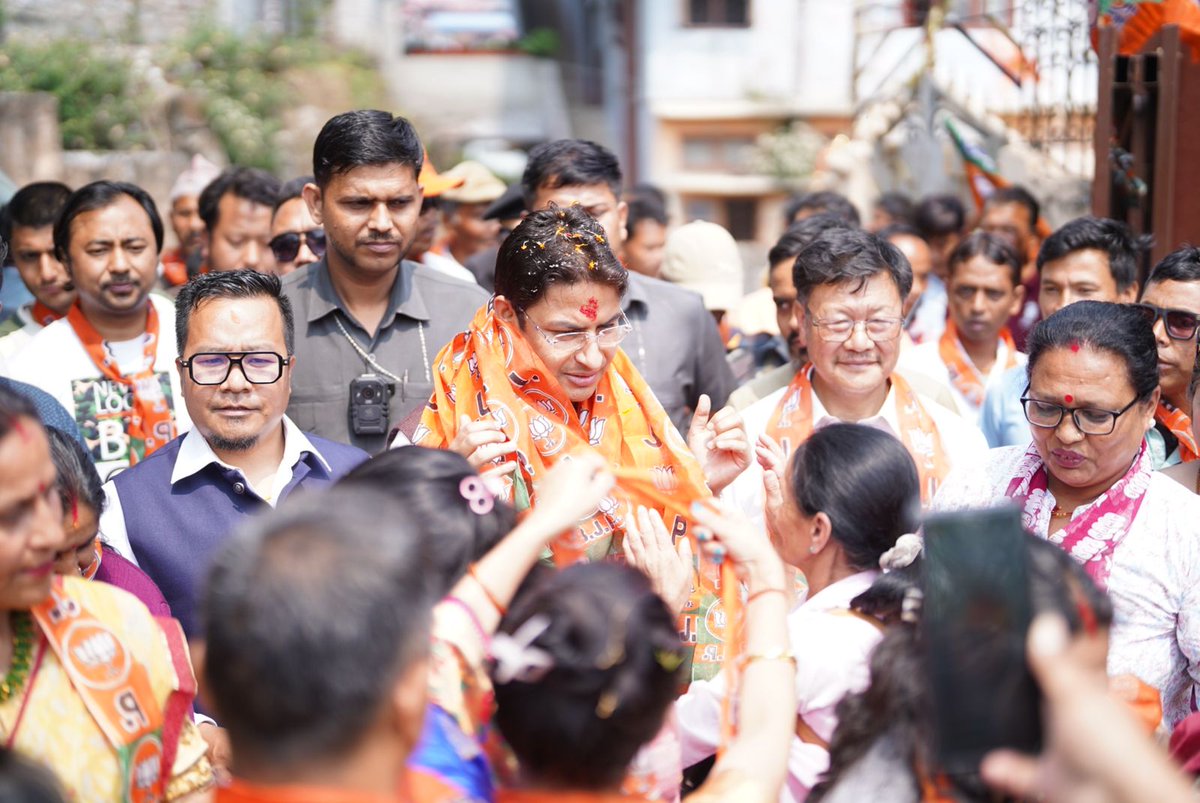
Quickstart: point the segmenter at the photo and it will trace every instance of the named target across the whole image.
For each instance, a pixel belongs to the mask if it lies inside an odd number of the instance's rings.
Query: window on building
[[[749,23],[749,10],[750,0],[685,0],[687,12],[687,25],[699,26],[747,27]]]
[[[684,136],[682,143],[682,163],[685,168],[691,170],[711,170],[727,172],[749,172],[756,143],[756,138],[749,136],[716,137],[710,136]]]
[[[752,197],[720,197],[688,196],[683,199],[683,209],[687,220],[706,220],[724,226],[737,241],[754,241],[757,237],[757,228],[759,199]]]

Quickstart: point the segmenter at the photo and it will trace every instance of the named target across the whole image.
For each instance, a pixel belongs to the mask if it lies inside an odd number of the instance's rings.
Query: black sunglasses
[[[315,256],[319,258],[325,254],[327,245],[326,235],[323,229],[315,228],[301,232],[287,232],[279,234],[269,242],[269,246],[278,262],[290,262],[296,259],[302,242],[306,244]]]
[[[1133,304],[1143,315],[1152,328],[1159,319],[1163,320],[1165,330],[1169,338],[1177,340],[1189,340],[1195,336],[1200,324],[1200,316],[1185,310],[1164,308],[1144,303]]]

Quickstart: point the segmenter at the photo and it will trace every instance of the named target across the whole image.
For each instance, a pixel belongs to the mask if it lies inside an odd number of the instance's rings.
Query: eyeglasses
[[[282,375],[284,365],[290,361],[290,354],[287,358],[273,351],[239,353],[197,353],[188,359],[181,359],[177,361],[180,366],[187,369],[189,377],[194,384],[210,386],[220,385],[227,381],[235,365],[239,368],[247,381],[253,384],[272,384],[278,381]]]
[[[1195,336],[1200,324],[1200,316],[1185,310],[1177,309],[1169,309],[1143,303],[1133,305],[1142,313],[1152,328],[1159,319],[1163,320],[1165,330],[1169,338],[1177,340],[1189,340]]]
[[[278,262],[290,262],[296,259],[302,242],[306,244],[316,257],[320,258],[325,254],[327,245],[326,233],[320,227],[301,232],[283,232],[270,240],[269,246]]]
[[[827,342],[840,343],[847,341],[858,327],[862,326],[868,337],[875,342],[885,342],[893,340],[899,336],[903,322],[901,317],[883,317],[864,320],[853,320],[846,318],[820,319],[812,315],[810,310],[805,308],[806,317],[818,331],[821,339]]]
[[[1054,429],[1058,427],[1066,413],[1070,413],[1075,426],[1082,434],[1099,436],[1111,434],[1115,428],[1117,419],[1142,399],[1136,398],[1118,412],[1094,408],[1068,408],[1061,405],[1030,398],[1023,395],[1020,400],[1023,406],[1027,421],[1034,426],[1046,429]]]
[[[610,348],[619,345],[633,329],[624,313],[622,312],[617,319],[597,330],[595,334],[585,331],[550,334],[541,329],[536,323],[532,325],[551,347],[556,351],[563,354],[580,351],[594,341],[601,348]]]

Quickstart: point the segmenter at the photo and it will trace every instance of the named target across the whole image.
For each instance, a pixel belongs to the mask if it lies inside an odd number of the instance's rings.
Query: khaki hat
[[[450,178],[443,174],[439,174],[426,152],[423,159],[422,168],[418,177],[418,184],[422,187],[424,197],[437,197],[442,195],[447,191],[462,186],[464,180],[460,178]]]
[[[692,221],[672,231],[667,238],[660,278],[702,294],[706,308],[711,311],[726,311],[735,307],[743,295],[743,265],[739,249],[732,235],[723,227],[707,221]]]
[[[463,180],[460,187],[442,192],[442,196],[445,200],[459,203],[491,203],[504,194],[508,186],[479,162],[467,160],[457,165],[443,174],[446,179]]]

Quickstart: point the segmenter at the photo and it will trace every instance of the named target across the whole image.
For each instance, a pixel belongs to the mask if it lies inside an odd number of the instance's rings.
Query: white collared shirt
[[[848,613],[851,601],[869,588],[879,575],[879,571],[867,570],[837,581],[794,608],[787,618],[790,647],[797,660],[795,683],[798,715],[821,737],[829,741],[837,724],[836,705],[848,694],[862,691],[869,683],[868,655],[882,637],[881,630]],[[715,753],[719,744],[722,701],[728,689],[723,671],[710,681],[696,681],[676,703],[674,710],[680,734],[683,765],[688,766]],[[785,803],[804,800],[819,777],[828,768],[829,754],[825,748],[793,737],[788,757],[788,775],[779,799]]]
[[[918,393],[918,397],[936,427],[950,467],[976,460],[987,451],[986,442],[978,429],[938,403]],[[762,468],[754,461],[722,494],[722,498],[730,502],[758,525],[764,525],[764,497]],[[742,414],[749,442],[753,445],[766,430],[772,414],[789,389],[785,386],[767,395],[744,410]],[[900,430],[896,408],[896,393],[893,385],[878,413],[871,417],[850,423],[855,423],[876,428],[898,438]],[[828,413],[814,388],[812,395],[814,431],[834,423],[845,423]]]
[[[284,452],[278,468],[266,488],[256,487],[242,471],[220,459],[197,429],[190,430],[183,438],[170,480],[172,486],[215,463],[223,469],[237,473],[243,480],[247,488],[273,508],[283,491],[292,480],[295,469],[306,452],[312,454],[327,472],[331,472],[330,465],[301,430],[285,415],[282,420],[284,431]],[[101,536],[113,549],[132,562],[137,563],[128,535],[121,500],[115,484],[111,479],[104,486],[107,502],[99,523]]]

